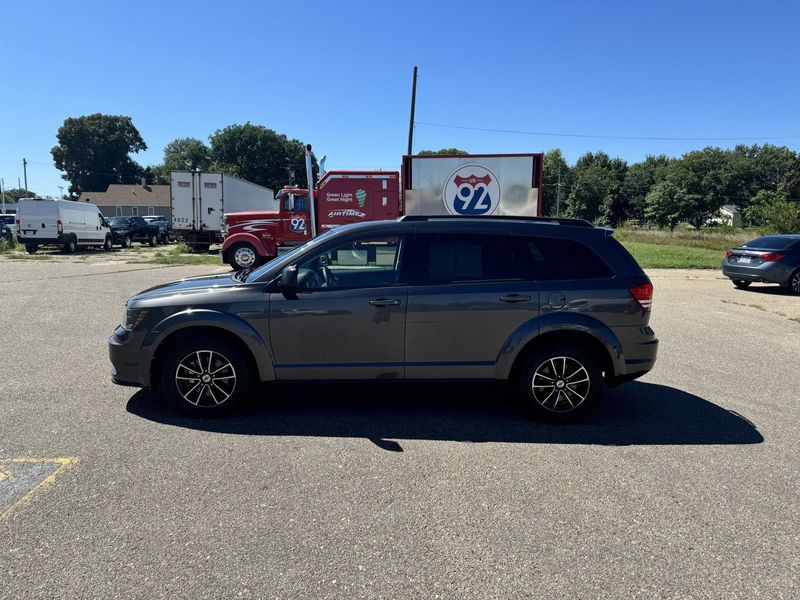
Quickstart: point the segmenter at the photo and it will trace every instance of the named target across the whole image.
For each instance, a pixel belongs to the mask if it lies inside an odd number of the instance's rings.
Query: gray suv
[[[603,382],[612,386],[642,376],[654,366],[658,342],[649,324],[653,285],[629,253],[612,236],[612,231],[580,220],[536,218],[403,217],[399,220],[348,225],[331,230],[256,270],[185,279],[146,290],[128,299],[124,322],[109,339],[113,381],[154,390],[194,414],[213,416],[229,410],[241,401],[252,384],[278,380],[456,380],[471,379],[507,381],[534,416],[562,422],[582,415],[594,404]]]

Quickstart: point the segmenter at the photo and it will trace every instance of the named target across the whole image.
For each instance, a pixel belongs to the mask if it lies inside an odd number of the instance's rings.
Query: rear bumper
[[[734,265],[730,263],[726,259],[723,264],[722,271],[723,275],[732,279],[755,282],[760,282],[784,284],[789,280],[792,272],[791,268],[779,262],[775,262],[763,263],[757,266],[748,266]]]
[[[28,236],[23,235],[18,238],[18,243],[25,245],[35,245],[39,246],[46,245],[62,245],[66,244],[67,236],[63,234],[52,237]]]
[[[636,379],[646,374],[654,367],[657,356],[659,342],[649,325],[641,326],[617,328],[613,331],[618,337],[624,352],[619,361],[617,372],[606,378],[608,384],[612,387],[624,382]]]

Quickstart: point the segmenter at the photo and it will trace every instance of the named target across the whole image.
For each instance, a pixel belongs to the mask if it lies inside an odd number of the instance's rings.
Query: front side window
[[[347,242],[313,256],[298,265],[298,281],[300,289],[310,289],[331,288],[348,289],[390,286],[398,283],[401,243],[401,236],[387,236],[370,238]]]
[[[441,284],[518,279],[514,269],[510,236],[502,234],[418,234],[415,240],[415,251],[412,260],[412,283],[423,284]]]

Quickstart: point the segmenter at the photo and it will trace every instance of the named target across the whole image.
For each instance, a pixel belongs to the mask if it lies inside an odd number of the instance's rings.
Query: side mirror
[[[296,289],[298,286],[298,270],[297,265],[291,265],[284,269],[281,274],[280,287],[287,290]]]

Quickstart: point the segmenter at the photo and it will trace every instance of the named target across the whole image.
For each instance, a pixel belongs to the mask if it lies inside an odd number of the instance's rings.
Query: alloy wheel
[[[535,370],[531,381],[531,385],[534,399],[541,407],[549,411],[560,413],[573,411],[586,400],[591,387],[589,374],[585,366],[572,357],[564,356],[558,356],[546,359]]]
[[[185,401],[196,406],[218,406],[230,399],[236,388],[237,377],[236,372],[230,360],[218,352],[210,350],[197,350],[184,357],[179,363],[175,372],[175,383],[179,393]]]
[[[794,293],[800,294],[800,269],[793,274],[791,279],[790,286]]]

